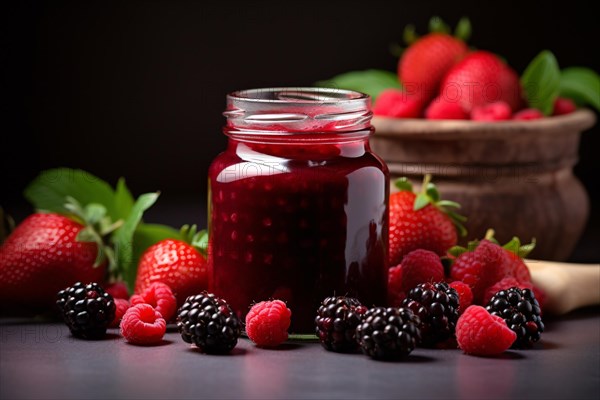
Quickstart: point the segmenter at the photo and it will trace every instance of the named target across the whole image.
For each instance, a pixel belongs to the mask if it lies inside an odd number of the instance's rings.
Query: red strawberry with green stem
[[[184,226],[181,231],[184,240],[169,239],[163,240],[149,247],[140,258],[135,286],[135,293],[143,293],[153,282],[161,282],[168,285],[177,299],[178,304],[182,304],[188,296],[196,294],[208,288],[208,268],[206,258],[206,250],[208,242],[208,236],[205,230],[198,232],[194,224],[192,227]]]
[[[399,178],[395,184],[401,190],[390,195],[390,212],[389,253],[390,265],[396,265],[400,263],[405,255],[414,250],[419,249],[430,250],[441,256],[446,254],[447,250],[456,245],[459,233],[462,236],[466,235],[466,230],[462,224],[466,218],[449,209],[461,207],[457,202],[442,200],[436,186],[430,182],[432,176],[426,175],[420,192],[415,194],[410,183],[407,178]]]

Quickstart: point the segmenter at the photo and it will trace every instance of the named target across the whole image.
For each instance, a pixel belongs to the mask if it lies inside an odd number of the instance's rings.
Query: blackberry
[[[423,283],[410,290],[402,305],[408,308],[418,316],[421,322],[420,328],[423,346],[432,346],[437,343],[442,342],[454,336],[456,324],[458,319],[459,298],[458,293],[445,282],[435,284],[431,283]]]
[[[328,350],[338,352],[348,352],[358,349],[358,343],[355,336],[356,328],[362,320],[362,316],[368,310],[356,299],[351,297],[339,296],[337,297],[329,297],[324,300],[319,308],[315,319],[316,333],[323,347]]]
[[[367,311],[364,316],[362,323],[357,326],[356,333],[357,339],[363,352],[367,355],[373,358],[386,360],[395,359],[408,355],[416,346],[420,340],[419,319],[409,308],[395,308],[375,307]]]
[[[112,322],[115,317],[116,306],[112,296],[106,292],[98,283],[90,283],[85,285],[79,281],[72,286],[58,292],[56,304],[62,315],[63,319],[69,328],[73,336],[86,339],[99,339],[105,336],[108,325]]]
[[[241,322],[226,301],[205,291],[200,294],[187,297],[186,302],[178,309],[177,325],[183,340],[188,343],[194,344],[203,352],[211,354],[222,354],[230,352],[236,345],[241,332]]]
[[[504,319],[509,328],[516,333],[517,337],[511,348],[518,348],[531,347],[531,345],[539,340],[544,329],[544,325],[540,317],[541,310],[538,302],[532,290],[528,289],[521,289],[513,287],[506,290],[502,290],[496,293],[487,304],[486,309],[490,314],[499,316]]]

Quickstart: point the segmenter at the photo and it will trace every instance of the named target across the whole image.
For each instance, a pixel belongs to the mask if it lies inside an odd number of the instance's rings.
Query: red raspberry
[[[554,101],[553,115],[561,115],[568,114],[576,110],[576,105],[571,99],[559,97]]]
[[[444,269],[439,256],[435,253],[431,251],[422,249],[417,249],[404,256],[400,265],[402,271],[401,290],[407,292],[414,288],[421,283],[436,283],[444,280]]]
[[[126,311],[129,309],[130,305],[129,306],[129,301],[121,298],[115,298],[114,300],[116,307],[115,313],[115,317],[109,326],[111,328],[118,328],[121,320]]]
[[[279,345],[288,339],[288,330],[291,320],[291,310],[287,308],[286,304],[280,300],[274,300],[272,301],[264,301],[256,304],[251,308],[246,317],[246,332],[248,336],[257,346],[266,347],[274,347]]]
[[[105,291],[111,295],[114,299],[124,299],[128,300],[130,296],[126,285],[124,282],[119,281],[108,285],[105,289]]]
[[[177,301],[169,286],[161,282],[154,282],[140,295],[133,295],[130,300],[132,306],[139,304],[148,304],[155,308],[163,317],[167,322],[174,316],[177,306]]]
[[[529,270],[522,258],[516,254],[510,251],[506,250],[508,257],[508,263],[506,268],[509,275],[515,278],[518,282],[527,283],[531,283],[531,275]]]
[[[129,308],[125,313],[120,324],[121,328],[121,333],[129,343],[145,345],[146,344],[155,344],[160,343],[166,331],[166,321],[162,318],[161,314],[150,305],[146,304],[138,304]]]
[[[449,284],[450,287],[455,289],[459,296],[459,314],[461,314],[472,304],[473,298],[473,294],[470,288],[466,283],[459,281],[454,281]]]
[[[375,115],[401,118],[418,118],[421,114],[423,105],[423,101],[419,98],[413,95],[410,95],[398,89],[388,89],[381,92],[378,97],[373,108],[373,112]]]
[[[459,102],[455,101],[453,102],[448,100],[442,96],[439,96],[431,102],[425,111],[425,118],[433,120],[448,119],[469,119],[469,115],[462,107]]]
[[[491,315],[484,307],[473,305],[466,309],[464,313],[459,317],[456,327],[456,338],[459,346],[465,353],[480,356],[492,356],[501,354],[509,348],[516,339],[516,334],[508,327],[503,319],[497,316]]]
[[[492,121],[507,120],[511,118],[512,111],[508,103],[501,101],[474,107],[471,113],[471,119],[479,121]]]
[[[543,113],[540,110],[532,108],[528,108],[517,112],[513,115],[512,119],[515,120],[531,120],[540,119],[544,117]]]
[[[394,307],[400,307],[402,302],[406,297],[406,293],[402,289],[402,269],[401,265],[397,265],[397,266],[389,269],[388,274],[388,305]]]

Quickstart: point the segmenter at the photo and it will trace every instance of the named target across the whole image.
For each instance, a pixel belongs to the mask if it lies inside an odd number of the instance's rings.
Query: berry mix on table
[[[170,323],[175,324],[183,341],[196,347],[205,354],[230,353],[243,333],[260,348],[275,348],[285,342],[295,313],[279,298],[256,298],[242,316],[223,298],[209,292],[211,268],[207,260],[210,243],[207,233],[185,225],[181,230],[142,221],[143,213],[157,201],[158,193],[143,194],[135,200],[122,178],[115,187],[84,171],[62,168],[42,172],[25,190],[25,197],[38,211],[24,220],[4,239],[0,251],[0,303],[5,313],[58,312],[75,338],[101,340],[109,329],[118,328],[125,341],[137,345],[160,345]],[[524,257],[535,248],[535,243],[524,244],[516,237],[504,245],[497,243],[493,230],[464,247],[457,246],[460,237],[467,235],[464,225],[466,218],[455,211],[461,205],[443,198],[427,174],[418,192],[405,177],[394,182],[398,190],[389,196],[389,260],[387,304],[362,304],[358,298],[333,292],[314,310],[315,334],[310,336],[330,352],[361,352],[375,359],[402,359],[419,347],[443,349],[459,348],[468,355],[496,356],[511,348],[529,348],[540,340],[544,327],[541,317],[546,294],[534,285]],[[469,49],[465,42],[471,28],[467,19],[460,20],[453,37],[442,21],[434,17],[430,25],[433,32],[418,38],[413,27],[406,28],[405,39],[410,45],[402,51],[397,74],[373,70],[343,74],[328,82],[333,86],[366,92],[375,99],[374,114],[396,118],[469,119],[480,121],[527,120],[570,113],[586,103],[600,109],[596,94],[600,83],[597,73],[579,66],[560,70],[554,56],[546,50],[533,60],[521,77],[501,58],[487,51]]]
[[[145,194],[134,200],[122,179],[114,190],[104,181],[80,170],[58,169],[43,172],[26,190],[25,195],[40,212],[25,219],[6,239],[0,249],[0,302],[14,309],[48,310],[53,303],[73,336],[84,339],[102,339],[109,328],[118,328],[127,342],[137,345],[161,344],[169,322],[175,323],[184,341],[209,354],[226,354],[235,347],[242,332],[259,347],[275,348],[287,340],[293,313],[281,299],[256,299],[245,317],[234,312],[226,300],[208,292],[207,233],[185,225],[179,232],[167,226],[142,223],[142,213],[156,201],[157,194]],[[459,348],[470,355],[496,356],[510,348],[528,348],[539,340],[544,328],[541,316],[544,294],[532,284],[529,271],[522,258],[533,249],[534,244],[522,245],[517,237],[502,247],[494,238],[492,229],[483,239],[470,242],[467,248],[457,246],[458,238],[465,235],[464,217],[453,211],[459,204],[443,199],[428,174],[417,194],[408,180],[402,177],[395,183],[399,191],[390,195],[390,218],[388,292],[388,304],[362,304],[358,299],[333,293],[315,311],[315,337],[325,349],[335,352],[361,352],[376,359],[398,359],[406,356],[419,346],[444,349]],[[134,246],[121,247],[125,240]]]

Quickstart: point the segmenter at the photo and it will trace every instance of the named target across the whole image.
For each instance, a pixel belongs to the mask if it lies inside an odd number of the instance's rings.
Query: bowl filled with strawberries
[[[569,67],[561,70],[554,55],[548,49],[540,52],[520,75],[507,61],[490,51],[470,49],[466,43],[471,29],[468,19],[460,19],[453,33],[444,22],[434,16],[430,22],[430,33],[418,38],[412,25],[405,28],[404,39],[408,45],[400,55],[397,72],[370,70],[345,73],[319,84],[367,92],[374,98],[373,122],[376,132],[371,141],[372,149],[387,162],[392,179],[403,175],[416,182],[425,174],[434,174],[436,183],[447,199],[462,204],[462,213],[471,216],[465,224],[471,237],[482,237],[489,226],[494,226],[499,240],[506,241],[513,235],[537,238],[536,258],[563,260],[568,258],[583,230],[589,214],[589,201],[585,188],[572,172],[577,160],[581,133],[593,126],[597,115],[585,106],[600,110],[600,78],[596,72],[584,67]]]

